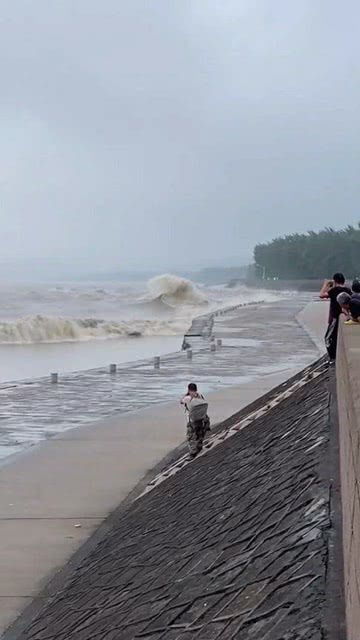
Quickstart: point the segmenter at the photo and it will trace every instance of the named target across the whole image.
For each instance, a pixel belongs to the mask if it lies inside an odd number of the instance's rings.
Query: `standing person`
[[[354,279],[352,285],[352,299],[355,300],[360,300],[360,283],[359,279]]]
[[[189,454],[191,459],[195,458],[202,449],[203,447],[203,442],[206,432],[209,428],[209,419],[207,415],[208,405],[203,395],[198,392],[197,385],[194,383],[189,383],[186,395],[182,398],[181,403],[185,407],[185,411],[187,416],[187,438],[189,446]]]
[[[325,341],[330,363],[334,362],[336,358],[337,338],[338,334],[339,318],[341,311],[341,307],[337,300],[338,295],[344,292],[351,295],[351,290],[345,286],[345,276],[341,273],[335,273],[332,280],[325,281],[320,293],[320,298],[330,300],[330,304],[328,326],[325,336]]]

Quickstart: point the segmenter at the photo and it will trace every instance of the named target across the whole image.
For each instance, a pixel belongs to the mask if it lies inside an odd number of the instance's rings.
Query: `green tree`
[[[310,231],[304,234],[293,234],[277,238],[267,243],[257,245],[254,250],[255,271],[263,277],[276,277],[282,279],[302,279],[323,278],[331,276],[334,271],[343,271],[349,279],[360,275],[360,222],[356,228],[350,225],[343,229],[337,231],[331,228],[326,228],[318,232]]]

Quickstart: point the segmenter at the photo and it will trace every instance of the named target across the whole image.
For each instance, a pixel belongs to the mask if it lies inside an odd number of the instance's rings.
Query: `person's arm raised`
[[[329,290],[332,288],[333,284],[331,280],[324,280],[324,282],[321,289],[319,293],[319,297],[322,299],[328,299],[329,297]]]

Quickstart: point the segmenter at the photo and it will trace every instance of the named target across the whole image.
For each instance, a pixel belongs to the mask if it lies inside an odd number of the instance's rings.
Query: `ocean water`
[[[183,334],[187,331],[194,317],[222,307],[259,300],[272,301],[285,294],[249,289],[243,286],[231,289],[225,285],[209,287],[168,274],[164,274],[146,282],[125,283],[117,282],[56,283],[51,285],[42,283],[26,284],[1,284],[0,289],[0,382],[44,376],[52,371],[68,372],[106,365],[111,362],[123,363],[176,351],[181,348]]]
[[[160,369],[155,369],[153,363],[143,358],[139,361],[120,364],[116,375],[111,375],[102,362],[106,348],[114,349],[111,355],[120,354],[126,349],[127,339],[78,341],[49,344],[2,345],[10,349],[15,348],[24,354],[24,349],[33,354],[28,360],[30,373],[39,361],[40,350],[57,349],[58,358],[64,361],[66,353],[77,362],[81,348],[86,349],[85,356],[93,364],[96,352],[101,363],[101,367],[62,374],[57,385],[51,384],[48,377],[0,383],[1,411],[0,442],[0,461],[34,444],[75,427],[169,401],[177,404],[189,381],[196,381],[204,393],[250,382],[262,386],[262,379],[274,373],[280,374],[283,379],[314,361],[319,356],[316,347],[297,321],[296,316],[309,300],[308,295],[289,295],[270,303],[239,307],[215,316],[214,335],[222,340],[222,346],[212,352],[209,339],[188,338],[193,349],[193,358],[189,359],[186,353],[178,351],[161,359]],[[182,336],[149,336],[135,340],[141,355],[145,356],[143,346],[152,340],[157,341],[156,349],[163,347],[166,352],[171,340],[181,341]],[[183,420],[183,414],[179,409],[179,420]]]

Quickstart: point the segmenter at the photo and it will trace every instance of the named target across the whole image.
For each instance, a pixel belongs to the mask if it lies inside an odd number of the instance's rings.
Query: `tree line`
[[[360,222],[357,228],[349,225],[345,229],[337,230],[327,228],[319,232],[310,231],[304,234],[293,234],[277,238],[267,243],[257,245],[254,250],[255,272],[258,277],[263,278],[296,279],[311,279],[331,277],[334,272],[342,271],[350,278],[358,277],[360,273]]]

